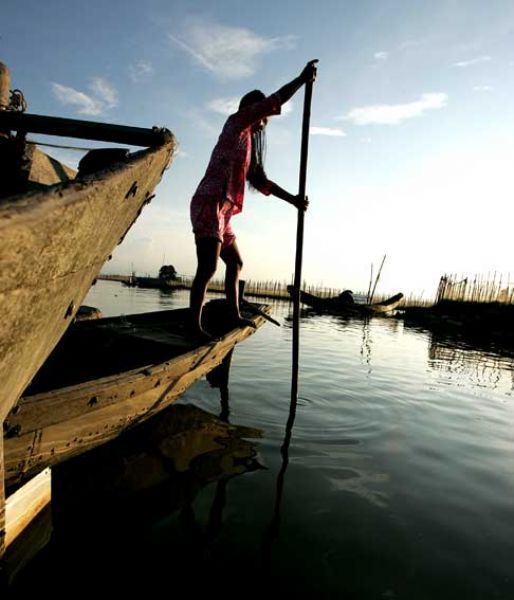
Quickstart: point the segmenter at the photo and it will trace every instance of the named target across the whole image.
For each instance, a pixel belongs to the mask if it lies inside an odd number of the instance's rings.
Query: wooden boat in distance
[[[177,399],[189,386],[220,364],[233,347],[256,330],[251,327],[227,328],[226,302],[214,299],[204,309],[208,328],[221,337],[217,341],[194,343],[185,334],[185,324],[188,308],[79,322],[71,326],[16,407],[8,414],[4,430],[5,485],[11,487],[43,469],[113,439],[126,429],[135,425],[160,411]],[[265,318],[251,310],[242,310],[258,327],[265,322]],[[268,306],[255,306],[256,311],[269,312]]]
[[[5,418],[72,321],[83,299],[115,247],[121,242],[145,205],[152,199],[154,191],[171,159],[176,145],[173,135],[167,130],[153,130],[39,116],[0,110],[0,163],[7,169],[0,185],[0,374],[0,422]],[[83,159],[76,178],[72,172],[27,143],[20,154],[20,136],[11,135],[11,131],[32,132],[151,146],[147,149],[132,153],[122,149],[93,151]],[[31,165],[25,174],[10,175],[16,164]],[[26,174],[25,186],[19,183]]]
[[[182,284],[178,281],[174,281],[157,277],[150,277],[136,276],[134,283],[130,284],[133,286],[150,289],[158,289],[168,291],[182,287]]]
[[[310,307],[320,312],[325,312],[334,314],[362,316],[382,315],[383,316],[389,314],[398,307],[403,298],[403,294],[399,293],[381,302],[371,304],[349,303],[344,302],[338,297],[326,298],[322,298],[301,290],[300,293],[300,301]],[[291,295],[292,287],[288,285],[288,290]]]

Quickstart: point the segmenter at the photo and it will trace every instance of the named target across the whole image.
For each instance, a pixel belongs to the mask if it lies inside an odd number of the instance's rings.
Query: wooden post
[[[6,537],[5,522],[5,478],[4,459],[3,448],[4,444],[3,439],[3,425],[2,428],[2,434],[0,437],[0,561],[2,561],[5,553],[5,541]],[[1,575],[2,566],[0,563],[0,579]]]
[[[10,93],[10,84],[11,80],[10,76],[10,72],[7,66],[0,62],[0,111],[9,105]]]
[[[371,288],[372,288],[373,278],[373,263],[371,263],[370,279],[367,296],[366,299],[366,304],[370,304]]]
[[[0,62],[0,111],[3,111],[9,105],[10,93],[10,72],[7,66]],[[8,130],[4,131],[0,130],[0,138],[4,137],[8,137],[9,133]]]
[[[5,520],[6,524],[6,530],[5,545],[7,549],[27,528],[31,523],[49,503],[51,499],[51,471],[48,467],[35,476],[9,496],[6,502]]]

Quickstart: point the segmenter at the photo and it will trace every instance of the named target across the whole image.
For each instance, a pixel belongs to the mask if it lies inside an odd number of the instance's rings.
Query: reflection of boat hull
[[[185,503],[191,501],[200,489],[211,482],[236,476],[260,468],[254,443],[245,438],[261,437],[261,431],[251,428],[231,425],[196,407],[189,405],[172,406],[156,419],[150,420],[133,434],[127,434],[114,442],[59,466],[53,470],[54,490],[53,502],[58,503],[55,518],[60,522],[68,521],[81,528],[91,524],[98,527],[100,521],[107,523],[110,529],[118,525],[130,532],[132,516],[136,513],[153,518],[159,513],[169,514]],[[87,519],[77,519],[77,514],[84,514],[83,506],[88,504]]]
[[[226,315],[224,302],[213,301],[204,308],[207,323],[214,332],[221,323],[220,340],[216,342],[193,344],[184,335],[184,324],[188,314],[187,309],[103,319],[78,323],[69,330],[33,383],[14,411],[8,415],[4,439],[6,484],[12,485],[49,466],[113,439],[126,429],[146,419],[172,403],[192,384],[219,364],[235,344],[252,334],[254,330],[250,327],[222,331]],[[264,317],[247,315],[258,326],[264,323]]]
[[[87,582],[96,589],[115,584],[117,591],[137,580],[144,580],[146,593],[149,572],[153,583],[156,573],[152,572],[159,560],[166,562],[164,572],[169,578],[170,568],[178,564],[159,548],[154,554],[148,535],[176,516],[184,526],[201,529],[203,523],[195,518],[195,498],[209,485],[215,493],[209,512],[208,532],[213,538],[222,526],[227,485],[231,479],[263,468],[259,463],[254,439],[263,436],[259,429],[230,424],[192,405],[173,405],[132,431],[128,431],[113,441],[52,468],[52,515],[38,526],[38,538],[30,540],[40,548],[51,541],[41,559],[49,561],[44,566],[44,576],[34,578],[40,592],[46,583],[55,588],[55,582],[73,584],[87,576]],[[20,539],[13,548],[17,553],[6,563],[6,575],[13,580],[20,568]],[[208,551],[209,539],[205,535],[199,542],[193,568],[198,570],[198,551]],[[30,572],[17,576],[29,586]],[[142,568],[146,559],[149,563],[148,569]],[[180,573],[174,573],[174,584]]]
[[[386,315],[396,309],[399,305],[403,298],[403,294],[399,293],[381,302],[368,305],[362,304],[348,304],[340,301],[339,298],[322,298],[301,290],[300,295],[300,301],[318,311],[344,315],[366,316],[377,315]]]
[[[78,179],[50,186],[45,189],[3,199],[0,208],[0,236],[2,240],[0,259],[0,396],[0,420],[4,418],[59,340],[68,326],[103,265],[149,200],[172,155],[174,145],[172,141],[159,147],[135,153],[132,157]]]
[[[54,472],[67,488],[69,493],[79,502],[83,501],[84,494],[102,495],[105,508],[105,496],[127,499],[128,494],[141,494],[174,480],[184,479],[187,473],[194,469],[195,483],[202,486],[210,482],[260,468],[254,444],[243,438],[259,438],[262,434],[260,430],[227,423],[213,415],[191,405],[177,405],[168,408],[156,419],[149,420],[136,431],[128,432],[117,440],[94,451],[59,466]],[[87,471],[91,472],[89,476],[84,476]]]

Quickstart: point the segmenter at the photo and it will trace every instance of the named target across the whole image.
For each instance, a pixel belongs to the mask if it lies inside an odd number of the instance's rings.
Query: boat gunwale
[[[151,381],[152,376],[157,376],[177,366],[182,362],[187,363],[193,361],[197,357],[195,367],[206,359],[210,353],[225,346],[234,346],[239,342],[245,339],[251,332],[250,327],[238,328],[230,330],[221,336],[217,341],[195,346],[186,351],[161,362],[142,365],[133,369],[67,386],[41,392],[28,396],[22,396],[16,405],[6,417],[6,421],[15,426],[21,421],[28,418],[24,413],[38,409],[45,402],[54,399],[63,401],[67,396],[76,397],[91,397],[103,394],[107,395],[109,389],[124,386],[136,385],[142,381]],[[60,422],[59,414],[55,414],[53,420],[51,417],[41,425],[28,429],[22,427],[21,436]],[[91,407],[89,413],[116,404],[117,400],[106,402]],[[254,315],[250,318],[258,325],[260,321],[264,322],[264,316]],[[84,322],[84,326],[95,326],[99,321]],[[266,311],[267,305],[258,305],[260,309]],[[137,313],[126,317],[135,316],[148,313]],[[178,377],[182,376],[190,370],[184,370]],[[107,319],[120,319],[120,317],[107,317]],[[170,344],[170,348],[176,348],[176,345]],[[186,309],[176,309],[183,313]],[[82,322],[78,328],[84,328]]]
[[[213,369],[220,365],[236,344],[250,336],[256,331],[251,326],[235,328],[226,333],[219,342],[201,345],[196,348],[207,350],[189,369],[185,369],[167,381],[162,381],[159,374],[155,372],[144,376],[149,385],[139,389],[135,395],[128,394],[129,385],[125,382],[121,383],[122,394],[109,403],[103,403],[87,408],[72,414],[61,414],[61,418],[48,423],[39,423],[37,427],[29,428],[13,435],[4,435],[4,444],[6,452],[6,481],[11,489],[14,489],[27,478],[36,474],[43,468],[54,465],[106,443],[126,431],[143,423],[172,404],[191,386]],[[258,328],[266,322],[262,315],[255,314],[252,319]],[[146,397],[150,390],[155,390],[158,398]],[[268,305],[259,305],[268,314],[272,308]],[[166,363],[158,363],[157,367],[166,366]],[[159,376],[158,385],[154,382]]]
[[[138,163],[147,159],[153,155],[159,155],[163,152],[170,152],[163,171],[167,168],[177,147],[176,137],[174,137],[161,146],[146,148],[130,153],[126,159],[117,161],[86,175],[53,184],[42,190],[32,190],[5,197],[0,199],[0,229],[13,227],[13,216],[30,221],[39,219],[41,211],[46,211],[48,203],[59,201],[60,205],[81,201],[83,194],[89,194],[106,183],[124,175],[129,170]]]

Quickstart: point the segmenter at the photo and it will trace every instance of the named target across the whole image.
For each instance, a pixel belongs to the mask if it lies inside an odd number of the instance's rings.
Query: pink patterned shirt
[[[228,118],[213,150],[206,172],[193,197],[213,197],[218,201],[227,200],[233,204],[232,215],[242,212],[246,178],[251,159],[251,126],[268,116],[281,113],[280,98],[276,93],[262,100],[241,109]],[[272,183],[265,178],[255,183],[259,190],[266,195],[270,194]]]

